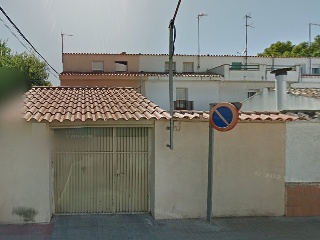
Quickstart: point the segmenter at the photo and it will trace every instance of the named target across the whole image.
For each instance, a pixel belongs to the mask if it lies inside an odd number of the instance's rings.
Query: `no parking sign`
[[[239,118],[239,110],[243,104],[239,103],[233,103],[235,104],[224,102],[226,103],[220,103],[214,106],[211,110],[209,116],[210,125],[215,129],[223,132],[228,131],[234,128],[238,122]]]

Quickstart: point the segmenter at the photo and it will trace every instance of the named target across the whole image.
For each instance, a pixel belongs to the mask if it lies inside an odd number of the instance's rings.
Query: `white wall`
[[[4,125],[0,126],[0,185],[1,192],[0,197],[0,223],[7,223],[42,222],[49,222],[51,218],[51,204],[50,189],[51,185],[50,178],[51,167],[50,162],[50,151],[48,141],[48,128],[46,124],[38,123],[33,124],[29,123],[18,123],[14,125]]]
[[[274,87],[274,82],[243,82],[221,81],[215,81],[201,80],[200,79],[196,80],[189,81],[183,80],[174,80],[174,100],[176,100],[176,87],[188,88],[188,101],[194,101],[194,110],[209,110],[209,103],[222,102],[234,102],[246,100],[247,96],[248,90],[255,89],[259,90],[265,87]],[[151,80],[145,82],[146,92],[146,97],[157,104],[162,108],[168,110],[169,108],[169,90],[168,81],[162,80]]]
[[[243,102],[242,111],[277,111],[276,106],[276,92],[272,90],[264,89],[261,93],[252,97],[248,99]],[[320,99],[313,98],[300,96],[295,96],[291,94],[287,94],[286,99],[286,105],[285,110],[320,110]]]
[[[288,122],[286,126],[286,135],[287,139],[286,150],[286,182],[320,182],[320,149],[319,145],[320,129],[320,122],[309,122],[297,121],[295,122]]]

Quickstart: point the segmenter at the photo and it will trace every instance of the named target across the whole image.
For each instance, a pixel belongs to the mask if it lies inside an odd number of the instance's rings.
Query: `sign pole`
[[[207,220],[211,225],[212,207],[212,199],[213,191],[212,192],[213,185],[213,157],[214,131],[214,130],[209,123],[209,144],[208,163],[208,180],[207,199]],[[211,109],[211,104],[210,106],[210,111]]]

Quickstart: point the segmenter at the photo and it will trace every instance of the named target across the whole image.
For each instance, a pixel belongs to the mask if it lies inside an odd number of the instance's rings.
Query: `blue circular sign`
[[[235,127],[237,123],[239,118],[239,114],[238,110],[233,104],[227,103],[220,103],[215,106],[211,109],[210,114],[209,120],[212,127],[217,130],[220,131],[228,131]]]

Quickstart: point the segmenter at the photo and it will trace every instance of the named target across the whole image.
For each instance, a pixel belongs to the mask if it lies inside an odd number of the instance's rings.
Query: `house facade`
[[[54,214],[96,214],[119,213],[150,213],[155,219],[182,218],[204,218],[206,214],[208,159],[208,112],[179,111],[174,114],[174,150],[168,149],[169,137],[168,130],[170,115],[164,110],[131,88],[81,87],[38,87],[28,91],[23,100],[21,121],[1,122],[0,129],[0,185],[2,193],[0,197],[0,223],[48,222]],[[297,120],[297,116],[275,113],[241,113],[239,125],[232,131],[225,133],[216,133],[213,146],[214,154],[213,216],[281,216],[286,214],[286,157],[291,150],[286,147],[287,122]],[[296,176],[295,167],[290,167],[291,176]],[[264,176],[268,173],[276,174],[277,178]],[[292,166],[300,165],[298,157]]]
[[[262,57],[248,57],[248,64],[245,66],[245,58],[241,56],[228,56],[200,55],[199,60],[200,67],[198,70],[198,55],[174,55],[173,74],[175,110],[207,110],[211,102],[231,102],[242,101],[260,91],[265,87],[274,87],[274,75],[270,73],[273,69],[292,67],[292,71],[288,72],[288,85],[298,88],[320,87],[320,58],[284,58]],[[106,86],[133,87],[164,109],[169,109],[168,70],[168,54],[128,54],[124,52],[120,54],[100,54],[64,53],[63,71],[60,75],[61,86]]]

